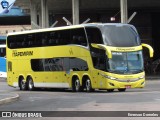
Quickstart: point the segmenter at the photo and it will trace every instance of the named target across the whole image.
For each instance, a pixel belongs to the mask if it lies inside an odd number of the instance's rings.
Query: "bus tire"
[[[92,92],[93,91],[91,83],[91,80],[88,78],[85,82],[86,93],[87,92]]]
[[[34,84],[32,77],[29,77],[27,81],[27,84],[28,90],[33,91],[35,89]]]
[[[73,92],[79,92],[80,90],[80,79],[79,81],[78,77],[75,77],[72,82],[72,88]]]
[[[119,88],[118,91],[121,92],[125,92],[126,88]]]
[[[108,92],[113,92],[115,90],[113,89],[107,89]]]
[[[26,82],[24,78],[22,76],[19,81],[19,86],[20,90],[26,90],[27,88]]]

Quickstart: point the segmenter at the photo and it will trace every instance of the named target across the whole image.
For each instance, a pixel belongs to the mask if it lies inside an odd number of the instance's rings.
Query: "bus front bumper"
[[[145,79],[141,79],[133,82],[129,80],[122,82],[123,81],[119,82],[121,81],[112,80],[108,79],[107,85],[107,89],[114,89],[118,88],[116,89],[123,88],[143,88],[145,85]]]

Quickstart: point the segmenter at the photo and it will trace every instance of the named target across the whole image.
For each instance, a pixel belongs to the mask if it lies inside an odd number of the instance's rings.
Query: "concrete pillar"
[[[41,17],[42,21],[42,28],[46,28],[49,27],[49,23],[48,19],[49,21],[48,9],[47,0],[41,0],[41,11],[42,19]]]
[[[46,5],[46,26],[48,29],[49,25],[49,14],[48,5]]]
[[[32,1],[34,0],[30,0],[30,11],[31,23],[31,27],[32,29],[36,29],[35,25],[33,23],[37,24],[37,9],[36,4]]]
[[[127,4],[127,0],[120,0],[121,12],[121,23],[127,23],[128,19],[128,13]]]
[[[72,13],[73,21],[73,25],[78,24],[79,24],[79,0],[72,0]]]
[[[42,26],[42,15],[41,10],[38,14],[39,18],[39,26]]]

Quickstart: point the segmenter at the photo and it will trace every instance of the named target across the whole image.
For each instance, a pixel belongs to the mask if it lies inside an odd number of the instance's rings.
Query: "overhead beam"
[[[134,18],[137,13],[138,12],[134,12],[129,18],[127,22],[128,23],[130,23],[133,18]]]

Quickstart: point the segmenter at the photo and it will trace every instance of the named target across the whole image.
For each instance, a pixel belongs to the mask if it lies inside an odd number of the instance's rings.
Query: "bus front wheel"
[[[107,89],[108,92],[113,92],[115,90],[113,89]]]
[[[26,80],[25,82],[24,78],[21,78],[19,82],[20,91],[21,90],[26,90]]]
[[[125,92],[126,88],[121,88],[117,90],[120,92]]]
[[[77,77],[74,81],[73,79],[72,86],[72,90],[75,92],[79,92],[80,90],[80,82],[78,78]]]
[[[28,80],[27,79],[27,84],[28,90],[33,91],[34,89],[34,83],[32,78],[30,76]]]

